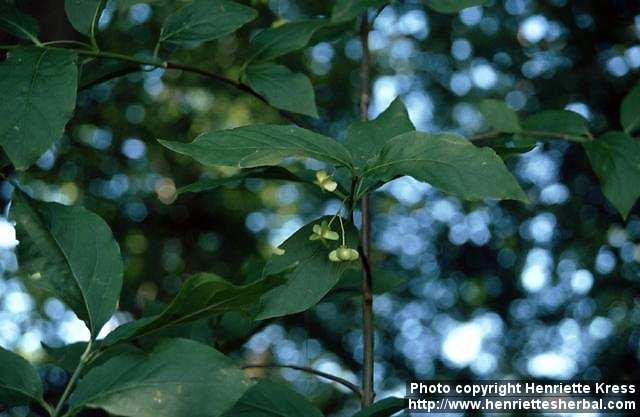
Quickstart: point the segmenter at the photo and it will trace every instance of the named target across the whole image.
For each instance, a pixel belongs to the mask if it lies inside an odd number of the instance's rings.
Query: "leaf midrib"
[[[308,140],[296,134],[290,135],[302,142],[297,143],[291,139],[279,137],[278,135],[265,131],[260,132],[260,135],[268,136],[268,139],[287,142],[290,146],[289,147],[275,146],[270,142],[266,142],[258,136],[254,136],[237,132],[230,131],[225,133],[237,136],[239,138],[254,143],[253,145],[239,146],[224,146],[221,150],[228,151],[232,151],[253,150],[254,152],[241,158],[237,165],[242,166],[242,162],[246,160],[260,152],[271,151],[284,151],[307,152],[333,161],[346,167],[351,167],[351,163],[342,159],[342,157],[338,157],[324,152],[309,148]],[[350,152],[344,146],[334,139],[328,137],[324,137],[328,145],[331,140],[331,147],[336,146],[346,156],[351,157]],[[215,144],[216,140],[211,137],[210,141]],[[212,137],[217,132],[212,132]],[[197,143],[198,139],[192,143]],[[315,134],[321,137],[323,135]],[[201,141],[204,140],[201,135]]]

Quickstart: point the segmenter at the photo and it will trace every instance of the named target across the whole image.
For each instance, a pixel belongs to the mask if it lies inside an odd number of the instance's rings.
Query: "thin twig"
[[[360,398],[362,397],[362,393],[359,387],[345,379],[329,373],[324,372],[308,367],[290,364],[246,364],[240,368],[242,369],[263,368],[281,368],[297,370],[315,375],[319,377],[327,379],[340,384],[351,390]]]
[[[79,85],[78,90],[82,91],[94,86],[101,84],[112,79],[127,75],[139,71],[139,66],[132,65],[112,72],[92,80],[84,84]]]
[[[204,76],[233,87],[249,94],[271,107],[267,99],[247,85],[233,79],[206,69],[192,65],[171,61],[165,61],[154,58],[152,59],[140,58],[123,54],[112,52],[78,49],[66,49],[75,52],[79,55],[88,56],[98,59],[112,59],[132,63],[138,66],[147,66],[166,69],[179,70]],[[278,109],[276,109],[282,118],[293,124],[303,127],[308,127],[288,112]],[[117,71],[99,78],[102,82],[124,75],[124,71]],[[61,49],[55,48],[39,45],[47,49]],[[95,85],[94,82],[89,85]],[[132,71],[126,73],[134,72]]]
[[[363,266],[362,283],[362,307],[363,357],[362,382],[362,394],[361,401],[362,409],[372,405],[375,394],[374,389],[374,339],[372,273],[368,259],[371,249],[371,239],[370,232],[371,224],[369,203],[370,195],[366,194],[362,199],[361,204],[362,227],[361,234],[360,258]],[[360,39],[363,52],[360,71],[360,118],[364,121],[368,120],[368,113],[370,97],[370,81],[371,61],[368,39],[370,27],[366,10],[362,15],[360,33]]]

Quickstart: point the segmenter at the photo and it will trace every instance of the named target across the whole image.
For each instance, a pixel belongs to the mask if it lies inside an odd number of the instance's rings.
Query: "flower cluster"
[[[342,245],[330,252],[328,256],[329,260],[333,262],[337,262],[354,261],[359,259],[359,254],[357,250],[346,246],[344,234],[344,228],[342,228]],[[339,233],[332,230],[331,228],[331,224],[323,220],[320,224],[315,224],[312,229],[313,231],[308,240],[316,241],[314,240],[320,240],[324,243],[329,243],[326,241],[336,241],[340,239]],[[340,218],[341,226],[342,224],[342,219]]]

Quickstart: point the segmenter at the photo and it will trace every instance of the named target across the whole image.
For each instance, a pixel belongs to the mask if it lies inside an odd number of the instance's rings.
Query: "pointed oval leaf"
[[[211,347],[190,340],[178,339],[170,339],[160,344],[148,354],[125,354],[114,357],[102,365],[91,370],[79,382],[69,401],[71,412],[76,412],[83,408],[101,408],[113,415],[137,417],[218,417],[226,411],[251,387],[252,383],[241,370],[234,366],[233,361]]]
[[[378,154],[387,141],[398,135],[415,130],[404,104],[398,97],[392,102],[390,106],[375,119],[371,121],[358,121],[351,124],[348,128],[347,133],[346,146],[352,154],[357,167],[362,168],[367,162]]]
[[[527,132],[527,137],[531,137],[535,140],[536,138],[547,139],[563,139],[578,142],[582,142],[590,140],[589,135],[590,135],[587,121],[579,114],[571,111],[563,110],[547,110],[528,117],[522,124],[523,129]]]
[[[337,0],[332,10],[331,24],[338,24],[350,21],[358,17],[369,8],[376,8],[390,2],[389,0]]]
[[[37,22],[32,17],[21,12],[12,4],[3,1],[0,5],[0,29],[20,38],[34,41],[37,40],[38,28]]]
[[[270,277],[242,286],[236,286],[214,274],[206,273],[199,273],[186,280],[179,292],[169,305],[158,315],[143,318],[123,325],[117,328],[106,337],[103,342],[105,346],[153,334],[173,326],[191,322],[214,315],[233,311],[238,312],[248,312],[251,307],[255,305],[263,294],[283,281],[279,276]]]
[[[479,108],[484,118],[491,127],[500,132],[511,133],[518,133],[521,129],[519,119],[515,111],[514,111],[503,101],[491,99],[487,99],[480,102]]]
[[[42,402],[43,389],[41,381],[36,370],[30,363],[20,356],[10,351],[4,349],[0,347],[0,404],[9,407],[28,404],[34,402]]]
[[[389,397],[384,399],[377,402],[353,415],[352,417],[388,417],[404,409],[405,407],[406,400],[401,398],[393,397]]]
[[[577,142],[584,142],[592,139],[588,127],[587,121],[579,114],[571,111],[561,110],[547,110],[531,116],[524,120],[522,124],[522,131],[514,135],[513,140],[514,147],[525,148],[535,146],[539,140],[547,140],[560,139]]]
[[[251,8],[228,0],[195,0],[169,16],[162,29],[159,41],[168,43],[188,45],[194,43],[214,40],[232,33],[257,17],[257,12]]]
[[[442,13],[448,13],[446,14],[456,13],[466,8],[475,6],[484,5],[487,0],[425,0],[425,4],[429,7],[435,11]]]
[[[95,32],[98,22],[106,4],[106,0],[65,0],[65,11],[70,22],[77,31],[91,37],[95,37]]]
[[[258,382],[246,392],[243,396],[225,415],[226,417],[324,417],[319,409],[303,396],[283,385],[264,379]]]
[[[252,52],[248,61],[258,63],[272,60],[278,57],[305,47],[309,42],[314,32],[327,23],[323,20],[309,20],[283,24],[277,27],[267,29],[261,32],[251,39],[250,46]]]
[[[0,91],[4,99],[0,102],[0,144],[16,168],[22,171],[35,163],[38,159],[63,133],[65,125],[72,115],[76,99],[77,77],[76,54],[63,50],[50,50],[34,47],[12,49],[6,60],[0,64]]]
[[[122,284],[123,266],[119,248],[107,224],[97,215],[79,206],[66,206],[54,203],[39,202],[30,198],[17,188],[13,195],[11,215],[16,222],[16,231],[20,244],[18,248],[21,267],[29,273],[34,285],[38,285],[61,299],[86,323],[94,339],[105,323],[110,319],[116,308]]]
[[[159,140],[162,145],[178,153],[189,156],[205,165],[220,166],[236,166],[242,168],[249,168],[264,165],[276,165],[288,157],[306,157],[329,163],[333,165],[352,167],[351,156],[348,150],[336,140],[296,126],[272,125],[258,124],[239,128],[206,133],[199,136],[191,143],[184,143]]]
[[[332,217],[326,216],[310,223],[298,230],[280,246],[286,252],[279,256],[273,255],[265,267],[265,275],[269,276],[286,272],[285,277],[286,281],[268,292],[262,297],[260,311],[256,319],[259,320],[287,315],[304,311],[315,305],[339,282],[340,278],[347,268],[359,266],[358,262],[343,262],[337,263],[331,262],[328,258],[329,253],[339,246],[339,242],[331,241],[323,242],[319,240],[309,240],[314,224],[320,224],[324,221],[330,222]],[[356,248],[358,244],[357,232],[351,225],[346,225],[347,245],[352,248]],[[332,226],[334,230],[339,230],[338,219],[334,219]]]
[[[610,132],[597,139],[583,144],[590,160],[593,169],[599,178],[603,192],[625,219],[640,196],[640,141],[622,132]]]
[[[381,181],[385,182],[399,176],[409,175],[420,181],[425,181],[445,192],[467,200],[478,200],[486,198],[511,199],[527,202],[527,198],[514,177],[508,170],[499,156],[491,148],[480,148],[475,146],[465,138],[452,133],[430,134],[419,132],[411,132],[400,135],[388,142],[382,150],[378,159],[367,167],[363,174],[363,184],[361,194]]]
[[[318,118],[318,115],[315,98],[315,93],[311,82],[307,76],[301,73],[294,73],[284,66],[271,63],[249,65],[245,70],[243,80],[247,84],[255,91],[265,98],[269,104],[278,109],[310,116]]]
[[[640,129],[640,83],[638,83],[626,96],[621,103],[620,116],[621,123],[626,133],[631,134]]]

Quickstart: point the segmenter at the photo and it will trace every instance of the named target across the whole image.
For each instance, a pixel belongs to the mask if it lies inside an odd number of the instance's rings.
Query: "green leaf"
[[[456,13],[466,8],[475,6],[484,5],[487,0],[424,0],[426,5],[435,11],[442,13]]]
[[[479,108],[484,118],[491,127],[500,132],[511,133],[515,133],[520,132],[521,128],[517,114],[504,102],[499,100],[487,99],[480,102]]]
[[[415,130],[403,102],[398,98],[392,102],[390,106],[373,121],[358,121],[353,123],[348,127],[346,143],[345,144],[352,154],[357,167],[361,168],[371,159],[377,156],[381,149],[390,139],[401,134]]]
[[[352,417],[388,417],[404,409],[406,405],[404,399],[395,397],[389,397],[384,399],[377,402],[353,415]]]
[[[221,316],[212,330],[216,342],[223,345],[230,342],[242,340],[247,340],[249,336],[259,329],[261,328],[260,323],[255,321],[243,314],[235,312],[230,312]]]
[[[314,89],[308,77],[301,73],[294,73],[284,66],[271,63],[249,65],[244,71],[243,81],[248,85],[266,99],[269,104],[276,108],[287,111],[315,117],[318,118],[318,112],[316,106]]]
[[[245,393],[241,399],[225,414],[225,417],[324,417],[319,409],[303,396],[283,385],[264,379],[259,381]]]
[[[211,347],[192,341],[181,339],[170,339],[160,344],[148,354],[125,354],[114,357],[104,364],[89,371],[81,380],[70,398],[70,415],[86,407],[103,409],[111,414],[122,416],[149,417],[216,417],[221,415],[227,410],[251,387],[252,383],[241,370],[234,366],[233,361]]]
[[[47,50],[34,47],[12,49],[6,60],[0,64],[0,92],[4,98],[0,103],[0,144],[16,168],[23,170],[34,164],[43,153],[63,134],[65,125],[72,115],[75,106],[77,79],[76,54],[62,50]]]
[[[20,244],[18,248],[22,268],[29,273],[33,282],[61,299],[86,323],[94,339],[102,327],[114,313],[122,285],[123,265],[119,248],[107,224],[97,215],[79,206],[64,206],[59,204],[39,202],[30,198],[17,188],[13,195],[11,214],[16,223],[16,231]]]
[[[240,173],[228,177],[212,179],[203,179],[178,189],[178,194],[206,192],[211,191],[225,185],[232,184],[248,178],[255,178],[281,180],[296,182],[304,182],[304,180],[283,167],[276,166],[270,167],[260,167],[242,170]]]
[[[286,281],[268,292],[262,297],[260,311],[256,319],[259,320],[287,315],[304,311],[315,305],[339,282],[340,278],[347,268],[359,266],[358,262],[346,262],[334,263],[327,258],[331,251],[339,246],[340,242],[330,241],[324,243],[320,240],[308,240],[312,233],[313,225],[331,221],[331,216],[325,216],[306,225],[297,231],[280,246],[285,251],[283,255],[271,257],[265,268],[264,275],[268,276],[282,273],[286,271]],[[346,242],[349,247],[356,248],[358,243],[357,231],[350,225],[346,225]],[[332,224],[333,230],[339,230],[339,220],[337,217]]]
[[[583,144],[586,150],[592,166],[600,181],[604,194],[625,219],[628,216],[640,194],[640,141],[622,132],[609,132],[597,139]]]
[[[388,181],[398,176],[409,175],[420,181],[425,181],[445,192],[467,200],[478,200],[486,198],[503,199],[512,199],[527,202],[526,196],[513,176],[496,153],[491,148],[478,148],[461,136],[452,133],[432,134],[418,132],[410,132],[398,136],[389,141],[382,150],[379,158],[365,169],[360,195],[379,183]]]
[[[337,0],[332,10],[331,24],[340,24],[355,19],[368,9],[368,8],[379,7],[389,2],[389,0]]]
[[[37,42],[38,26],[36,21],[32,17],[21,12],[12,4],[3,1],[0,5],[0,29],[20,38]]]
[[[372,290],[375,295],[383,294],[391,291],[403,284],[406,283],[407,279],[397,273],[384,270],[373,269],[373,275]],[[362,278],[362,274],[361,270],[351,269],[345,272],[334,289],[337,292],[356,295],[360,295]]]
[[[257,12],[251,8],[228,0],[195,0],[169,16],[162,29],[159,41],[175,44],[190,44],[214,40],[232,33],[257,17]]]
[[[35,369],[30,363],[20,356],[10,351],[4,349],[0,347],[0,404],[9,407],[28,404],[32,402],[43,402],[42,398],[43,390],[41,381]]]
[[[571,141],[580,142],[591,140],[587,121],[579,114],[571,111],[561,110],[547,110],[529,117],[522,123],[524,132],[516,136],[515,144],[522,147],[534,145],[538,139],[548,140],[549,139],[563,139]]]
[[[309,42],[314,32],[327,23],[323,20],[309,20],[283,24],[280,26],[264,30],[251,39],[250,46],[252,52],[248,61],[255,63],[269,61],[278,57],[305,47]]]
[[[184,282],[179,292],[169,305],[159,314],[127,323],[117,328],[104,339],[105,346],[149,335],[164,329],[181,324],[192,322],[207,317],[232,311],[246,312],[257,303],[260,297],[269,290],[282,282],[281,277],[276,276],[267,278],[242,286],[235,286],[214,274],[200,273],[191,277]]]
[[[68,18],[73,27],[79,32],[92,38],[94,38],[97,25],[106,3],[106,0],[65,0],[65,10]]]
[[[352,167],[352,159],[348,150],[336,140],[296,126],[256,124],[244,127],[201,134],[192,143],[185,143],[160,140],[161,144],[171,150],[181,154],[186,155],[205,165],[220,166],[236,166],[242,168],[249,168],[264,165],[276,165],[286,157],[306,157],[339,166]]]
[[[589,132],[587,120],[577,113],[565,110],[547,110],[529,117],[522,123],[525,130],[547,132],[582,137],[578,139],[570,137],[569,140],[584,141],[588,139]]]
[[[620,120],[625,132],[631,134],[640,129],[640,82],[626,95],[621,104],[620,115]]]

